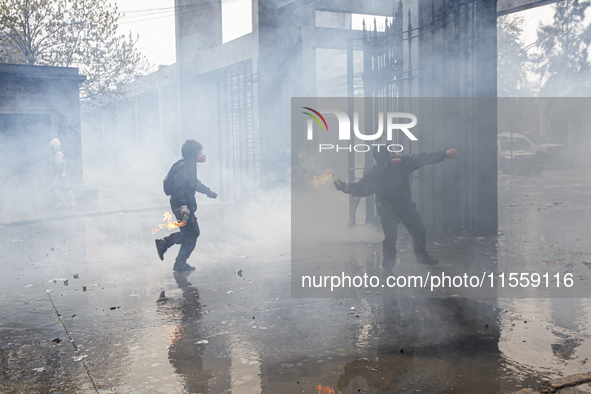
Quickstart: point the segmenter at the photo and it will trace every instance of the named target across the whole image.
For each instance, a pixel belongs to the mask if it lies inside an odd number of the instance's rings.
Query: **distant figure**
[[[363,177],[359,182],[348,184],[344,182],[334,183],[337,189],[357,197],[365,197],[376,193],[377,211],[380,217],[385,237],[383,244],[383,250],[384,268],[392,268],[396,260],[396,248],[398,224],[402,223],[412,236],[415,255],[418,264],[438,265],[439,260],[428,255],[426,248],[426,230],[415,204],[412,200],[410,182],[409,178],[412,172],[424,166],[438,163],[448,158],[452,158],[458,155],[458,151],[454,149],[432,153],[425,153],[409,155],[401,155],[387,151],[385,146],[375,146],[373,153],[376,164]]]
[[[199,192],[215,199],[217,194],[204,185],[197,179],[196,164],[205,162],[206,158],[203,154],[203,146],[198,142],[191,139],[185,142],[182,147],[182,159],[174,163],[164,181],[164,193],[171,196],[170,203],[172,211],[179,222],[185,222],[184,226],[180,227],[180,231],[164,238],[155,240],[158,254],[162,261],[165,253],[173,244],[180,244],[181,246],[173,268],[174,271],[192,271],[196,269],[188,264],[187,260],[194,249],[200,232],[195,213],[197,206],[195,198],[195,192]]]
[[[55,138],[49,142],[49,146],[53,148],[54,152],[54,176],[51,185],[55,198],[56,202],[55,206],[59,208],[64,207],[75,208],[74,194],[71,189],[69,175],[67,171],[66,159],[64,153],[61,148],[61,144],[59,139]]]

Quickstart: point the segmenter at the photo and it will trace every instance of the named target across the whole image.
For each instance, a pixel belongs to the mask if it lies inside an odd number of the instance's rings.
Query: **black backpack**
[[[174,190],[173,191],[174,183],[174,178],[180,169],[185,163],[182,159],[173,164],[173,165],[166,176],[163,182],[163,187],[164,191],[167,196],[171,196],[173,194]]]

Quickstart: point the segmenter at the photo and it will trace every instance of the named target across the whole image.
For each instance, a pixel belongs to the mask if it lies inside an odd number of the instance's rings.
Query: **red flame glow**
[[[314,180],[312,183],[314,187],[315,188],[319,186],[320,185],[325,185],[328,181],[335,180],[335,176],[334,172],[330,169],[329,169],[325,171],[323,175],[319,177],[315,176],[314,175]]]
[[[335,393],[334,389],[331,388],[327,386],[328,387],[323,387],[322,385],[318,385],[317,387],[318,391],[318,394],[335,394]]]
[[[184,226],[186,224],[183,222],[179,222],[173,221],[172,216],[169,212],[165,212],[163,215],[163,224],[159,224],[152,232],[154,234],[162,229],[166,228],[170,230],[180,227]]]

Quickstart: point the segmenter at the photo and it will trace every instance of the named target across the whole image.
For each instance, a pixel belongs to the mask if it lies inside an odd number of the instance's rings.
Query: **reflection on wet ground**
[[[173,252],[161,263],[156,256],[150,230],[162,219],[160,211],[87,218],[0,229],[2,268],[0,283],[0,359],[2,392],[137,393],[318,393],[317,385],[328,386],[341,393],[499,393],[539,386],[543,380],[590,370],[590,299],[393,299],[376,297],[363,299],[307,299],[290,297],[290,244],[218,237],[214,208],[205,207],[200,214],[202,234],[191,262],[199,268],[191,274],[172,274]],[[469,265],[474,255],[497,257],[499,267],[513,264],[533,268],[553,264],[584,274],[591,259],[589,244],[589,179],[550,171],[542,177],[500,177],[500,236],[492,240],[467,237],[430,237],[430,246],[445,264]],[[400,241],[402,264],[413,259],[408,238]],[[591,392],[590,387],[578,386],[577,392]]]

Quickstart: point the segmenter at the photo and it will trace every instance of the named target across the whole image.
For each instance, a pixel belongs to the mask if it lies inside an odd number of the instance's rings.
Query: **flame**
[[[320,185],[325,185],[328,181],[333,180],[335,180],[335,176],[334,172],[330,169],[329,169],[325,171],[323,175],[319,177],[315,176],[314,175],[314,180],[312,183],[314,187],[315,188],[319,186]]]
[[[327,386],[328,387],[323,387],[322,385],[318,385],[317,387],[318,391],[318,394],[335,394],[335,393],[334,389],[331,388]]]
[[[163,215],[163,224],[159,224],[152,232],[154,234],[164,228],[171,230],[175,228],[181,227],[185,225],[185,223],[183,222],[177,222],[173,221],[172,216],[169,212],[165,212]]]

